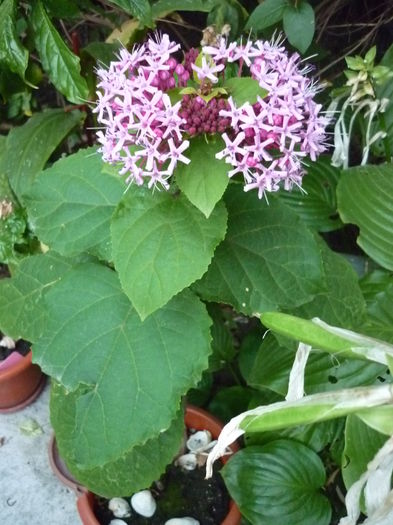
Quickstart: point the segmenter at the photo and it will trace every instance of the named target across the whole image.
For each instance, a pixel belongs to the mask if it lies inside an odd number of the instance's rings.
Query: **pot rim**
[[[22,358],[18,362],[4,369],[5,370],[0,369],[0,381],[2,380],[9,379],[17,375],[26,369],[33,364],[32,361],[32,353],[31,348],[28,353],[24,356],[20,354]]]

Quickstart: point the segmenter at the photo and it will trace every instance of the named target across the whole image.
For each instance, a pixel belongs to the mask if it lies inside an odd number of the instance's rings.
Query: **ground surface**
[[[48,461],[47,447],[52,432],[49,422],[49,390],[48,384],[40,397],[30,406],[18,412],[11,414],[0,414],[0,525],[82,525],[76,509],[76,501],[74,493],[68,488],[62,485],[53,474]],[[40,435],[25,435],[21,430],[21,426],[29,425],[31,420],[36,421],[43,431]]]

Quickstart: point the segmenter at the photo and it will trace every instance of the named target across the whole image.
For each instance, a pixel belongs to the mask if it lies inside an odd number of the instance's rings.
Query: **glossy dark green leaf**
[[[306,0],[300,0],[294,4],[290,4],[285,7],[283,14],[283,22],[284,30],[289,42],[302,53],[306,52],[312,41],[315,30],[315,16],[313,8]]]
[[[49,18],[40,0],[35,0],[34,5],[30,19],[34,33],[35,44],[40,56],[43,68],[56,88],[71,102],[78,104],[85,102],[88,97],[88,89],[86,81],[80,74],[80,66],[79,59],[68,47]]]
[[[295,187],[291,192],[284,191],[280,191],[279,196],[281,200],[300,216],[309,227],[321,232],[326,232],[338,229],[343,225],[337,212],[336,189],[340,174],[340,170],[330,165],[330,157],[322,156],[315,162],[310,163],[307,169],[307,173],[303,179],[302,190]]]
[[[69,393],[77,391],[74,436],[82,436],[75,451],[75,461],[86,469],[94,469],[119,458],[132,448],[168,429],[179,408],[181,397],[200,380],[203,370],[207,369],[210,350],[210,319],[203,304],[189,290],[179,294],[143,323],[121,288],[116,272],[104,266],[90,263],[75,267],[45,295],[45,303],[50,315],[43,334],[33,347],[34,358],[44,371],[63,385]]]
[[[152,5],[152,13],[153,19],[162,18],[171,12],[176,11],[193,11],[210,12],[214,6],[217,2],[217,0],[159,0]]]
[[[337,190],[338,198],[338,209],[343,222],[355,224],[359,227],[360,231],[357,242],[366,253],[383,267],[393,271],[393,252],[392,248],[393,240],[393,169],[391,165],[385,164],[352,168],[344,171]]]
[[[279,523],[289,523],[293,525],[328,525],[330,521],[331,511],[329,502],[321,492],[325,479],[325,473],[323,463],[317,454],[303,444],[287,440],[278,440],[261,447],[248,447],[234,455],[221,471],[229,492],[237,504],[242,514],[254,525],[275,525]]]
[[[28,51],[22,44],[18,36],[15,25],[16,19],[16,10],[17,2],[14,0],[3,0],[0,6],[0,63],[4,64],[13,72],[17,74],[24,79],[28,61]]]
[[[271,198],[269,204],[258,199],[253,192],[245,193],[240,185],[230,185],[224,197],[229,214],[227,234],[224,241],[217,248],[212,262],[205,276],[195,285],[195,289],[207,300],[229,303],[238,311],[248,314],[280,308],[290,308],[308,302],[325,286],[322,268],[320,249],[313,235],[293,212],[275,198]]]
[[[71,130],[81,121],[82,115],[79,111],[65,112],[61,109],[51,109],[34,115],[23,125],[12,129],[7,137],[6,152],[1,160],[0,171],[6,173],[12,188],[19,200],[23,202],[23,194],[28,191],[36,176],[45,166],[50,156]]]
[[[263,0],[254,10],[247,21],[245,28],[247,30],[260,31],[277,23],[282,19],[285,7],[289,5],[289,0]]]
[[[359,479],[362,474],[367,470],[368,463],[373,459],[375,455],[387,440],[387,436],[380,433],[372,429],[362,421],[355,415],[348,415],[345,430],[345,445],[343,455],[343,462],[342,475],[346,488],[349,489],[352,484]]]

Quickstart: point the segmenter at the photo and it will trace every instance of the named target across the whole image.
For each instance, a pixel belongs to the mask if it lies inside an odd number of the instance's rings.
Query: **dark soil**
[[[30,349],[30,343],[27,342],[23,340],[19,340],[16,344],[16,348],[14,349],[9,349],[2,346],[0,346],[0,361],[5,360],[12,352],[16,351],[22,355],[25,356],[29,353]]]
[[[229,504],[229,496],[219,472],[220,465],[218,465],[211,479],[205,481],[205,467],[199,468],[192,471],[183,472],[179,467],[170,464],[165,474],[161,477],[160,482],[164,488],[160,490],[155,487],[151,489],[157,503],[157,510],[152,518],[141,517],[132,510],[132,515],[128,518],[121,518],[129,525],[162,525],[171,518],[188,516],[198,520],[201,525],[219,525],[224,519],[228,512]],[[108,500],[97,496],[95,513],[101,525],[108,525],[114,516],[108,509]],[[128,502],[130,498],[125,498]]]

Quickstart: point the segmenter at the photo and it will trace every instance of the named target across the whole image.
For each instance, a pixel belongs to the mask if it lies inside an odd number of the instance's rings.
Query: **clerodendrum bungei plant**
[[[4,305],[0,312],[0,328],[8,335],[32,340],[34,360],[52,377],[51,418],[61,452],[74,476],[95,492],[109,496],[129,494],[147,486],[158,477],[177,452],[183,433],[181,402],[184,395],[197,384],[208,364],[219,320],[211,315],[211,303],[225,303],[244,316],[279,310],[309,318],[318,316],[333,325],[356,329],[366,318],[366,306],[354,271],[345,259],[331,251],[316,232],[333,230],[343,224],[333,216],[337,203],[328,203],[309,221],[299,210],[304,202],[300,189],[306,170],[314,188],[329,182],[335,191],[338,174],[320,154],[325,150],[325,129],[328,122],[315,98],[319,86],[307,76],[309,70],[297,54],[289,55],[279,41],[230,43],[220,35],[200,50],[190,50],[182,56],[179,46],[163,34],[128,52],[124,48],[108,69],[98,69],[98,99],[96,107],[99,146],[76,152],[39,173],[32,184],[24,188],[19,175],[14,185],[27,209],[31,226],[48,251],[23,259],[10,279],[0,282]],[[339,369],[355,386],[373,383],[387,364],[371,364],[345,355]],[[296,351],[283,341],[279,361],[292,363]],[[312,450],[305,455],[317,472],[316,491],[320,486],[318,455]],[[244,364],[244,375],[264,388],[270,377],[254,378]],[[281,395],[286,376],[282,372],[271,390]],[[329,377],[333,374],[335,363],[317,361]],[[321,508],[319,525],[331,516],[324,499]],[[263,341],[263,353],[276,345],[270,333]],[[300,444],[287,444],[283,445],[301,456]],[[330,383],[320,387],[321,391],[332,389]],[[6,141],[10,148],[15,135]],[[319,176],[321,165],[327,175]],[[51,113],[54,123],[59,114]]]

